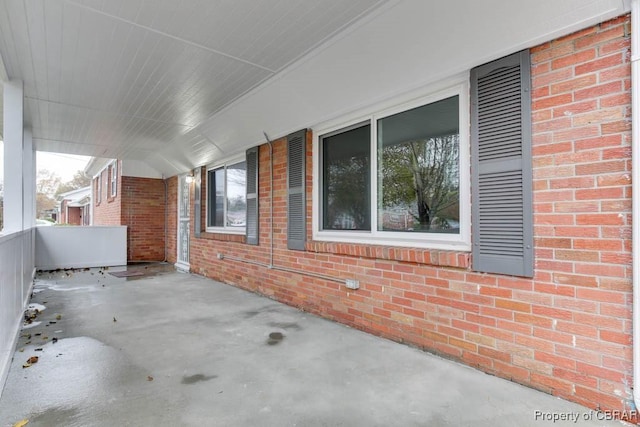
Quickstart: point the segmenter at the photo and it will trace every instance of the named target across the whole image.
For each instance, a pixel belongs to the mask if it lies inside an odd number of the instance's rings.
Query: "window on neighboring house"
[[[117,193],[117,175],[118,177],[117,159],[110,167],[110,193],[111,197],[115,197]]]
[[[244,232],[246,225],[246,161],[230,163],[211,168],[207,172],[207,229],[210,231],[217,231]]]
[[[467,85],[463,84],[440,95],[372,115],[366,121],[320,134],[318,141],[319,204],[314,225],[314,238],[321,240],[334,240],[358,243],[372,243],[452,249],[456,248],[469,249],[469,199],[468,110],[466,106]]]
[[[95,195],[96,193],[95,200],[95,204],[97,205],[101,203],[102,189],[102,173],[100,173],[95,180]]]

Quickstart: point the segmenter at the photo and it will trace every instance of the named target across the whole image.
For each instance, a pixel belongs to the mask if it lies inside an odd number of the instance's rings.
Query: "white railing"
[[[106,266],[127,265],[127,228],[123,226],[102,226],[84,227],[66,226],[64,227],[38,227],[12,233],[0,234],[0,395],[5,382],[23,318],[23,313],[32,290],[33,280],[36,269],[47,270],[59,268],[96,267]]]
[[[0,235],[0,394],[5,382],[23,317],[23,311],[28,301],[35,271],[34,264],[34,253],[35,229],[31,229]]]

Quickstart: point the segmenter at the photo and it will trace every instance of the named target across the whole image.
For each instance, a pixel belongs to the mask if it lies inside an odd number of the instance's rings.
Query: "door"
[[[189,271],[190,266],[189,261],[190,226],[190,201],[189,194],[190,184],[187,180],[187,174],[179,176],[178,189],[178,201],[177,205],[178,211],[177,215],[178,219],[177,224],[178,228],[177,233],[177,258],[176,267],[182,270]]]

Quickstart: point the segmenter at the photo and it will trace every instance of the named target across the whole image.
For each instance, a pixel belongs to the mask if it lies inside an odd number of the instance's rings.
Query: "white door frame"
[[[177,212],[176,257],[177,262],[174,264],[178,270],[190,271],[189,256],[190,230],[190,197],[189,193],[190,185],[187,181],[187,174],[178,175],[177,202]]]

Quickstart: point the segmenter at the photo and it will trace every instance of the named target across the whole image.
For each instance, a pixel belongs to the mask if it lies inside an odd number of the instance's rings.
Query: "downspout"
[[[265,131],[263,133],[269,146],[270,174],[270,238],[270,248],[269,269],[273,268],[274,246],[273,239],[274,235],[273,226],[274,223],[273,218],[273,161],[273,151],[272,142],[269,138]]]
[[[632,304],[633,354],[633,397],[636,410],[640,407],[640,192],[640,68],[639,57],[640,41],[640,0],[632,0],[631,6],[631,60],[632,130],[632,253],[632,262],[633,300]]]
[[[168,223],[168,187],[167,180],[162,173],[162,178],[164,185],[164,257],[163,262],[167,262],[168,243],[167,239],[168,235],[167,233]]]
[[[270,255],[269,264],[268,264],[239,257],[231,256],[220,253],[218,255],[219,259],[226,259],[251,264],[270,269],[304,275],[330,281],[346,284],[347,280],[323,274],[274,265],[274,247],[273,194],[273,149],[271,141],[265,132],[263,132],[270,149]],[[358,289],[356,287],[350,289]]]

